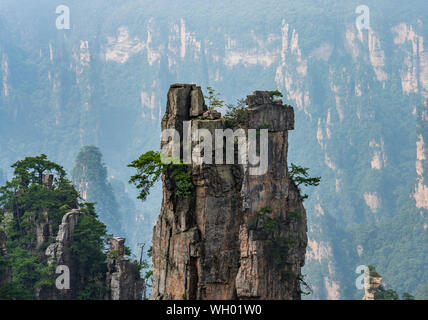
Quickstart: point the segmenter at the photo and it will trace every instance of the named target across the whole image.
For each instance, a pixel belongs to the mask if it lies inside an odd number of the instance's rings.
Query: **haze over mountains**
[[[151,241],[153,223],[159,213],[161,198],[159,187],[144,204],[136,201],[136,191],[127,182],[132,171],[126,166],[144,151],[159,148],[160,121],[165,109],[167,91],[171,83],[194,83],[215,88],[227,102],[233,102],[255,90],[280,90],[284,95],[284,103],[295,106],[296,128],[289,136],[289,161],[312,169],[310,174],[322,177],[322,182],[304,203],[308,215],[309,241],[304,272],[314,292],[308,298],[329,299],[361,298],[363,292],[355,287],[356,267],[363,264],[374,265],[389,286],[401,293],[407,291],[427,300],[428,264],[427,228],[428,191],[426,171],[426,156],[428,98],[427,5],[425,1],[413,1],[409,4],[398,1],[377,0],[366,3],[370,10],[370,30],[357,30],[355,9],[362,4],[358,1],[216,1],[212,3],[197,1],[89,1],[0,1],[0,182],[4,182],[1,171],[10,177],[10,165],[18,159],[43,153],[66,168],[70,173],[81,146],[94,145],[100,149],[121,213],[122,232],[135,250],[138,242]],[[56,8],[60,5],[70,6],[71,30],[56,30]]]

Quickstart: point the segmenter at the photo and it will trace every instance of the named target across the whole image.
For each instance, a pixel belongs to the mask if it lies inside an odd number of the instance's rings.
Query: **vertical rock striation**
[[[81,272],[79,265],[78,257],[72,254],[70,247],[72,243],[74,231],[81,216],[85,214],[85,213],[77,209],[73,209],[62,217],[62,221],[59,227],[55,241],[48,246],[45,253],[49,265],[60,266],[60,265],[67,266],[70,272],[70,289],[63,289],[59,290],[52,286],[43,286],[37,294],[38,299],[43,300],[65,300],[74,299],[78,294],[81,288]]]
[[[132,264],[129,259],[125,257],[125,238],[112,238],[110,240],[111,246],[108,254],[107,265],[108,271],[106,275],[106,281],[108,292],[107,300],[142,300],[142,293],[144,285],[144,280],[140,278],[139,272]]]
[[[74,209],[63,216],[55,241],[47,247],[45,254],[48,259],[48,263],[57,266],[62,265],[67,266],[70,271],[70,289],[57,289],[51,286],[43,287],[37,294],[38,299],[47,300],[64,300],[75,299],[82,290],[85,284],[85,277],[79,261],[79,257],[73,253],[70,247],[72,243],[75,229],[79,221],[86,213],[77,209]],[[111,246],[107,258],[106,287],[107,291],[106,300],[141,300],[144,280],[140,278],[139,270],[133,266],[130,260],[125,257],[125,238],[110,238]]]
[[[261,175],[250,175],[249,167],[236,161],[232,164],[199,164],[195,162],[186,166],[195,189],[189,196],[184,197],[178,193],[176,183],[168,171],[162,175],[163,189],[162,207],[153,235],[153,286],[151,299],[300,299],[301,268],[304,264],[307,240],[306,214],[298,188],[289,178],[287,166],[288,130],[294,129],[294,112],[292,107],[282,105],[282,101],[273,101],[269,93],[265,91],[257,91],[247,97],[246,116],[240,120],[239,127],[245,130],[248,136],[248,129],[268,128],[268,171]],[[176,84],[171,86],[168,95],[167,109],[162,121],[162,129],[175,129],[180,133],[181,141],[188,132],[184,131],[183,121],[191,121],[191,131],[206,129],[215,137],[214,129],[225,129],[231,125],[214,110],[207,110],[201,89],[195,85]],[[216,146],[213,139],[213,150],[218,150],[221,146]],[[192,141],[192,148],[197,145]]]

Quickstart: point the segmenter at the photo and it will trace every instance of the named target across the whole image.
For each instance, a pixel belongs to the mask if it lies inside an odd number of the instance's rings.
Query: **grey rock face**
[[[45,252],[49,264],[53,264],[57,266],[62,265],[67,266],[70,272],[70,280],[71,288],[68,290],[59,290],[54,287],[45,287],[37,293],[38,299],[62,300],[67,299],[74,299],[81,289],[84,284],[81,280],[83,277],[78,256],[72,254],[70,247],[73,240],[73,235],[79,220],[85,212],[75,209],[64,215],[61,223],[54,243],[50,244]],[[128,258],[124,257],[125,251],[125,238],[111,238],[111,246],[107,261],[106,287],[109,293],[105,298],[109,300],[141,300],[144,281],[140,277],[139,273],[129,260]]]
[[[71,260],[70,253],[68,249],[72,241],[73,237],[73,233],[78,221],[79,217],[83,213],[76,208],[63,216],[62,221],[59,227],[58,233],[55,242],[49,245],[45,253],[48,258],[48,261],[50,264],[54,262],[58,265],[70,265],[72,261]]]
[[[190,92],[191,97],[191,101],[190,116],[193,117],[197,117],[204,113],[207,109],[207,108],[205,104],[204,97],[202,91],[200,87],[192,87],[191,94]]]
[[[267,174],[252,177],[244,166],[238,164],[222,165],[193,163],[187,166],[187,171],[191,176],[194,190],[189,197],[177,196],[174,179],[167,172],[162,176],[163,186],[162,208],[153,235],[153,286],[151,299],[300,299],[300,271],[304,263],[307,240],[306,214],[299,191],[289,177],[287,166],[288,133],[294,126],[293,108],[274,102],[268,92],[259,91],[247,97],[249,117],[247,123],[241,126],[244,130],[268,127],[269,161]],[[162,122],[162,129],[175,128],[182,134],[182,122],[190,120],[191,85],[172,85],[168,93],[167,109]],[[211,119],[205,118],[205,113],[202,119],[192,119],[192,129],[204,128],[212,132],[216,129],[225,129],[225,120],[217,115]],[[213,141],[213,151],[218,148]]]
[[[251,95],[247,96],[246,100],[245,101],[247,105],[247,106],[252,107],[264,105],[269,105],[273,103],[273,101],[271,96],[268,91],[256,91]]]
[[[106,277],[106,284],[109,291],[107,298],[109,300],[141,300],[144,286],[144,280],[140,278],[139,273],[131,263],[128,258],[124,257],[125,247],[125,238],[112,238],[110,241],[111,245],[107,261],[107,265],[108,271]]]
[[[203,113],[203,119],[212,120],[220,119],[221,117],[221,113],[220,113],[215,110],[209,110]]]
[[[80,282],[79,281],[80,277],[79,262],[76,257],[71,254],[70,246],[73,240],[73,234],[76,226],[81,215],[86,214],[77,209],[74,209],[63,216],[55,241],[48,246],[45,252],[47,258],[48,264],[52,265],[53,264],[57,266],[62,265],[67,266],[70,272],[70,279],[71,289],[64,289],[60,290],[54,287],[42,287],[37,294],[38,299],[45,300],[66,300],[73,299],[76,295],[79,289]]]
[[[33,220],[36,227],[36,244],[37,248],[38,248],[45,243],[48,242],[50,235],[51,235],[52,227],[49,221],[48,211],[46,210],[42,210],[37,216],[37,220]]]

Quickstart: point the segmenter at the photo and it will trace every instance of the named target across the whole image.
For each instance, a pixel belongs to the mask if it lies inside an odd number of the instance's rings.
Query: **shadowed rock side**
[[[191,195],[187,197],[177,196],[174,179],[166,172],[162,175],[163,187],[162,207],[153,235],[153,287],[150,299],[300,299],[300,276],[306,250],[307,238],[306,214],[298,188],[289,178],[287,166],[288,130],[294,129],[294,112],[292,107],[282,105],[282,101],[273,101],[268,92],[258,91],[247,97],[248,115],[239,126],[244,129],[269,128],[269,162],[267,174],[251,176],[247,167],[239,164],[196,164],[186,165],[195,187]],[[214,138],[214,129],[225,129],[228,122],[213,110],[207,110],[201,89],[195,85],[175,84],[169,90],[166,112],[162,121],[162,129],[175,128],[183,139],[183,121],[192,121],[192,131],[198,128],[208,129]]]

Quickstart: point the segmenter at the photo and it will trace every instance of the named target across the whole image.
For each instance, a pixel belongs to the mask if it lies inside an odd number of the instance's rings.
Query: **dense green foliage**
[[[137,169],[137,173],[130,178],[129,182],[135,184],[140,191],[138,198],[144,201],[149,194],[150,190],[160,177],[162,173],[166,173],[175,184],[175,191],[177,196],[186,198],[191,195],[194,188],[190,175],[187,171],[188,165],[181,163],[172,163],[166,164],[161,161],[160,152],[148,151],[140,156],[137,160],[135,160],[127,166]]]
[[[399,296],[398,295],[394,290],[390,289],[385,289],[381,284],[378,289],[375,291],[374,298],[376,300],[399,300]]]
[[[273,101],[278,103],[281,102],[281,97],[282,99],[283,95],[280,91],[276,90],[272,90],[274,91],[269,91],[270,96],[272,97]]]
[[[291,165],[289,169],[289,174],[290,178],[296,185],[298,187],[301,185],[306,186],[304,187],[311,186],[319,186],[321,179],[321,177],[309,177],[309,173],[308,172],[309,168],[305,168],[291,163]],[[305,199],[308,198],[308,194],[303,194],[301,199]]]
[[[415,297],[413,295],[406,292],[405,291],[402,295],[402,300],[415,300]]]
[[[54,240],[63,216],[69,210],[78,207],[78,194],[71,183],[65,178],[66,174],[63,168],[55,163],[48,160],[45,155],[34,157],[28,157],[12,165],[14,172],[13,178],[0,188],[0,232],[4,232],[6,236],[6,250],[5,255],[0,255],[0,299],[34,299],[38,290],[44,286],[53,286],[56,278],[54,264],[48,265],[44,250]],[[83,203],[79,207],[84,214],[79,219],[75,231],[71,248],[72,253],[78,261],[78,265],[82,278],[72,283],[72,289],[80,294],[76,298],[91,299],[104,299],[105,289],[106,258],[104,253],[107,235],[105,225],[98,220],[92,203]],[[50,237],[39,244],[36,238],[36,224],[44,219],[49,225]],[[53,187],[43,184],[43,175],[47,173],[53,173],[55,177]]]
[[[95,211],[94,204],[87,203],[80,209],[87,214],[80,218],[74,232],[73,242],[70,247],[72,253],[78,258],[80,268],[85,271],[81,280],[82,286],[79,291],[78,299],[104,299],[106,291],[105,282],[105,275],[107,270],[106,265],[106,255],[104,251],[108,243],[106,227],[103,223],[98,220],[98,216]]]
[[[395,290],[386,288],[384,284],[384,280],[382,282],[373,293],[373,291],[370,292],[375,294],[374,295],[374,299],[377,300],[400,300],[399,295]],[[381,276],[377,271],[375,266],[371,265],[368,266],[370,279],[371,282],[371,278],[380,278]],[[415,300],[415,297],[411,294],[405,291],[402,295],[402,300]],[[370,290],[375,290],[373,289],[368,289]]]
[[[248,226],[251,230],[252,229],[262,228],[267,231],[271,231],[275,228],[276,224],[276,220],[269,215],[273,214],[271,209],[267,207],[264,207],[255,213],[255,217],[248,222]]]
[[[248,112],[246,104],[244,99],[238,99],[235,104],[227,104],[226,107],[226,112],[224,116],[224,117],[226,121],[226,126],[230,128],[240,127],[238,126],[247,124],[248,118]]]
[[[65,172],[62,167],[48,160],[45,154],[37,157],[28,157],[11,165],[14,170],[14,177],[0,188],[0,207],[4,210],[13,213],[13,222],[19,237],[25,235],[25,224],[32,215],[40,215],[43,211],[47,211],[49,219],[55,221],[54,225],[59,225],[66,210],[76,208],[78,203],[78,194],[70,182],[65,177]],[[49,173],[55,173],[54,184],[51,189],[42,184],[43,175]]]

